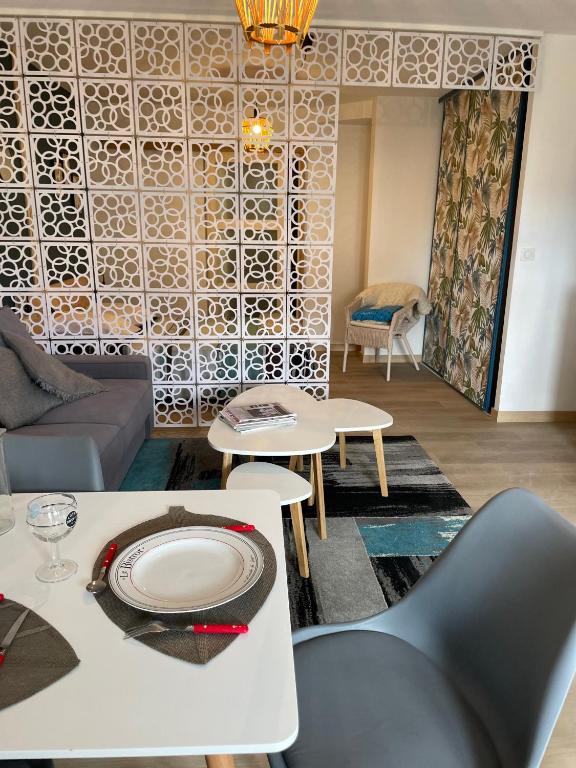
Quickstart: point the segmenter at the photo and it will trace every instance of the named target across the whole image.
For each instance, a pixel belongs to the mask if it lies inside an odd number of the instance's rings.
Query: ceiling
[[[559,32],[576,34],[576,0],[424,0],[356,0],[355,4],[346,0],[320,0],[316,17],[319,22],[366,26],[384,26],[391,25],[407,27],[414,25],[446,28],[451,26],[456,28],[471,27],[486,29],[506,28],[525,32]],[[22,12],[43,10],[62,13],[66,11],[95,13],[148,15],[157,17],[172,14],[208,19],[235,18],[234,0],[114,0],[18,0],[0,0],[0,11],[17,8]]]

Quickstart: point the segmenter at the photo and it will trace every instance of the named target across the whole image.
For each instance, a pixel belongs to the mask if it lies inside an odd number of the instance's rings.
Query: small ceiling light
[[[273,46],[286,46],[289,50],[294,45],[302,46],[309,30],[318,0],[235,0],[238,13],[248,45],[255,43],[263,45],[267,54]]]
[[[242,125],[242,138],[244,150],[248,152],[261,152],[268,148],[273,134],[273,129],[269,120],[263,117],[258,117],[255,111],[254,117],[244,119]]]

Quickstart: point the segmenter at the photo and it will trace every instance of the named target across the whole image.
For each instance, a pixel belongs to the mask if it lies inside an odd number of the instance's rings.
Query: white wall
[[[524,162],[524,175],[517,228],[516,245],[508,294],[508,305],[496,408],[501,411],[576,411],[576,129],[576,102],[574,98],[574,80],[576,76],[576,36],[546,35],[540,61],[540,81],[533,97],[532,112]],[[524,261],[521,257],[524,248],[535,248],[535,261]]]
[[[342,345],[344,341],[345,327],[344,308],[363,288],[367,238],[368,184],[370,169],[371,135],[371,127],[368,122],[353,124],[340,122],[338,142],[336,197],[336,210],[334,244],[331,341],[333,345]]]
[[[419,92],[418,95],[383,95],[375,99],[373,149],[371,214],[366,279],[368,285],[380,282],[412,282],[427,290],[428,281],[443,108],[436,97]],[[422,320],[408,335],[413,351],[419,355],[422,351],[424,324]],[[393,352],[404,354],[400,347]]]

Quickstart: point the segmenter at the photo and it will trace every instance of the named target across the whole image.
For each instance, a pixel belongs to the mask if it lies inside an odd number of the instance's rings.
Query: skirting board
[[[494,410],[492,413],[496,415],[496,421],[503,423],[523,423],[540,423],[563,422],[576,422],[576,411],[498,411]]]

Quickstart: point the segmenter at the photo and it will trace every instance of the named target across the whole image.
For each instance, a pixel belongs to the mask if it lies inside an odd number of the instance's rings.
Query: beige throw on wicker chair
[[[345,373],[349,344],[358,344],[362,346],[374,347],[376,356],[380,347],[387,348],[387,381],[390,381],[390,373],[393,343],[395,338],[400,341],[418,371],[419,369],[406,335],[409,330],[417,323],[421,316],[427,315],[431,310],[431,305],[424,291],[416,285],[405,283],[381,283],[370,287],[361,292],[346,308],[346,330],[343,369]],[[353,320],[352,315],[358,310],[366,306],[379,307],[392,306],[400,304],[402,308],[395,312],[390,323]]]

